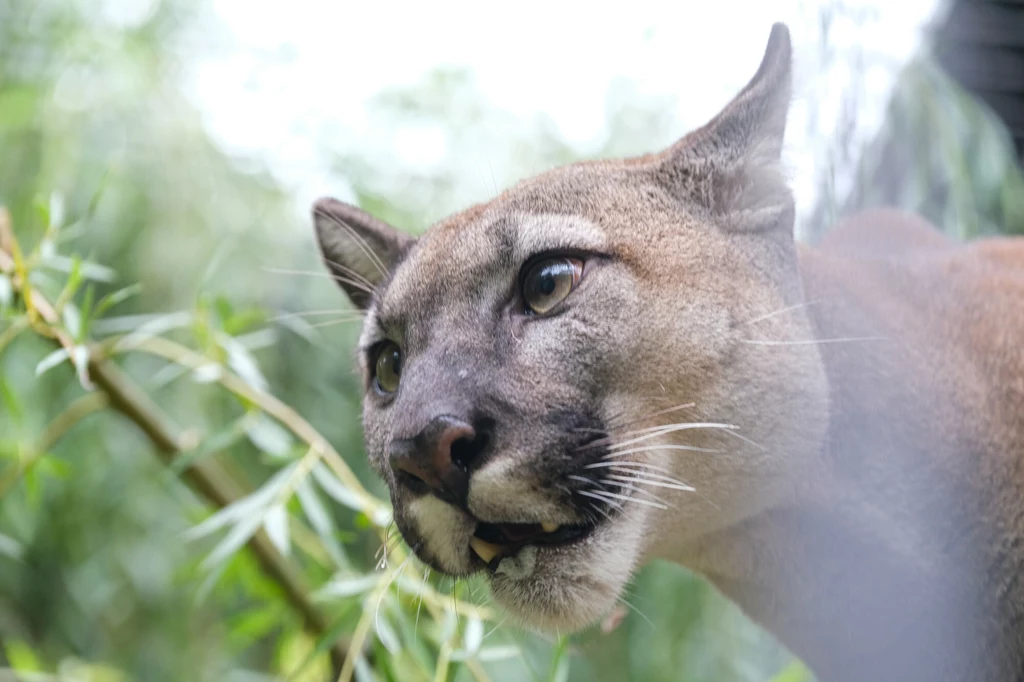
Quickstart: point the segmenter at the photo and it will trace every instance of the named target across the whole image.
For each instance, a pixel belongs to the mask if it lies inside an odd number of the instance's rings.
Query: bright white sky
[[[788,22],[795,44],[795,97],[787,137],[787,160],[802,217],[816,200],[817,182],[828,168],[843,98],[859,92],[854,141],[867,140],[877,129],[896,68],[918,48],[922,29],[940,0],[672,0],[633,0],[611,4],[546,0],[483,3],[478,0],[397,0],[366,2],[212,0],[224,34],[217,39],[217,49],[195,58],[188,88],[216,140],[238,157],[265,160],[296,197],[298,211],[319,194],[346,195],[346,179],[328,171],[329,151],[359,150],[414,167],[446,162],[444,138],[388,128],[367,115],[366,100],[386,88],[411,83],[438,66],[470,66],[482,92],[498,108],[525,122],[540,113],[550,117],[567,140],[597,147],[605,134],[605,98],[613,78],[627,78],[640,95],[675,99],[673,133],[680,135],[706,121],[750,78],[759,63],[772,21]],[[479,172],[480,162],[467,167],[467,202],[485,199],[495,187],[469,176]],[[502,159],[501,137],[493,137],[479,154]],[[514,171],[491,167],[499,187],[515,182]],[[837,186],[841,194],[849,181],[846,165],[836,161]],[[822,16],[833,7],[828,39],[822,35]],[[866,67],[859,78],[851,65],[860,55]],[[833,59],[826,58],[823,45],[835,52]]]

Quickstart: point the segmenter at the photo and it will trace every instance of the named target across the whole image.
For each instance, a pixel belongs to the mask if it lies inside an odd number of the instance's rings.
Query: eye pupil
[[[384,393],[393,393],[398,389],[402,367],[402,357],[400,349],[396,344],[389,342],[378,351],[374,365],[374,381],[378,389]]]
[[[538,314],[547,313],[568,296],[578,283],[582,274],[583,264],[579,259],[564,257],[543,259],[528,268],[522,280],[522,297],[530,312]]]

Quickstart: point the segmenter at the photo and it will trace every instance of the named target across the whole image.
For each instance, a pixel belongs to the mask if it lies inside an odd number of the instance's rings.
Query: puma
[[[1003,238],[956,244],[917,218],[882,209],[845,220],[815,249],[794,241],[794,204],[779,161],[792,81],[790,33],[777,23],[754,78],[713,120],[661,152],[631,159],[577,163],[525,181],[490,201],[448,218],[414,239],[356,208],[328,198],[316,202],[312,215],[326,266],[366,317],[358,350],[365,386],[363,425],[371,464],[389,485],[397,526],[418,557],[452,577],[485,571],[495,599],[524,625],[545,630],[580,630],[608,614],[637,566],[660,557],[700,573],[807,662],[822,681],[1024,680],[1024,241]]]

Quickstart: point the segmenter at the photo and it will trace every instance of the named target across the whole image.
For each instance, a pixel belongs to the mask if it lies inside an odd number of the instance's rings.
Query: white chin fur
[[[526,548],[511,562],[507,559],[502,561],[497,572],[490,577],[492,596],[521,626],[552,633],[565,633],[583,629],[597,622],[613,610],[638,561],[641,550],[640,541],[644,514],[632,512],[601,525],[592,535],[577,543],[563,548]]]

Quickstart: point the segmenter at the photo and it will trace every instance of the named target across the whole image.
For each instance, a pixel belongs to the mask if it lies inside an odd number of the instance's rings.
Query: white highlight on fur
[[[474,525],[465,514],[450,505],[431,495],[426,495],[408,503],[407,511],[421,536],[425,547],[441,562],[453,572],[462,572],[469,561],[469,552],[468,537],[472,534]]]
[[[484,520],[499,520],[503,522],[513,522],[532,523],[541,520],[554,523],[570,523],[575,520],[567,515],[563,505],[552,499],[549,492],[538,490],[532,482],[532,477],[526,474],[522,463],[513,455],[504,453],[501,457],[495,458],[471,476],[467,503],[472,515]]]
[[[536,565],[538,551],[536,546],[527,546],[520,550],[516,555],[503,558],[496,569],[495,573],[504,575],[513,580],[525,580],[533,575]]]

